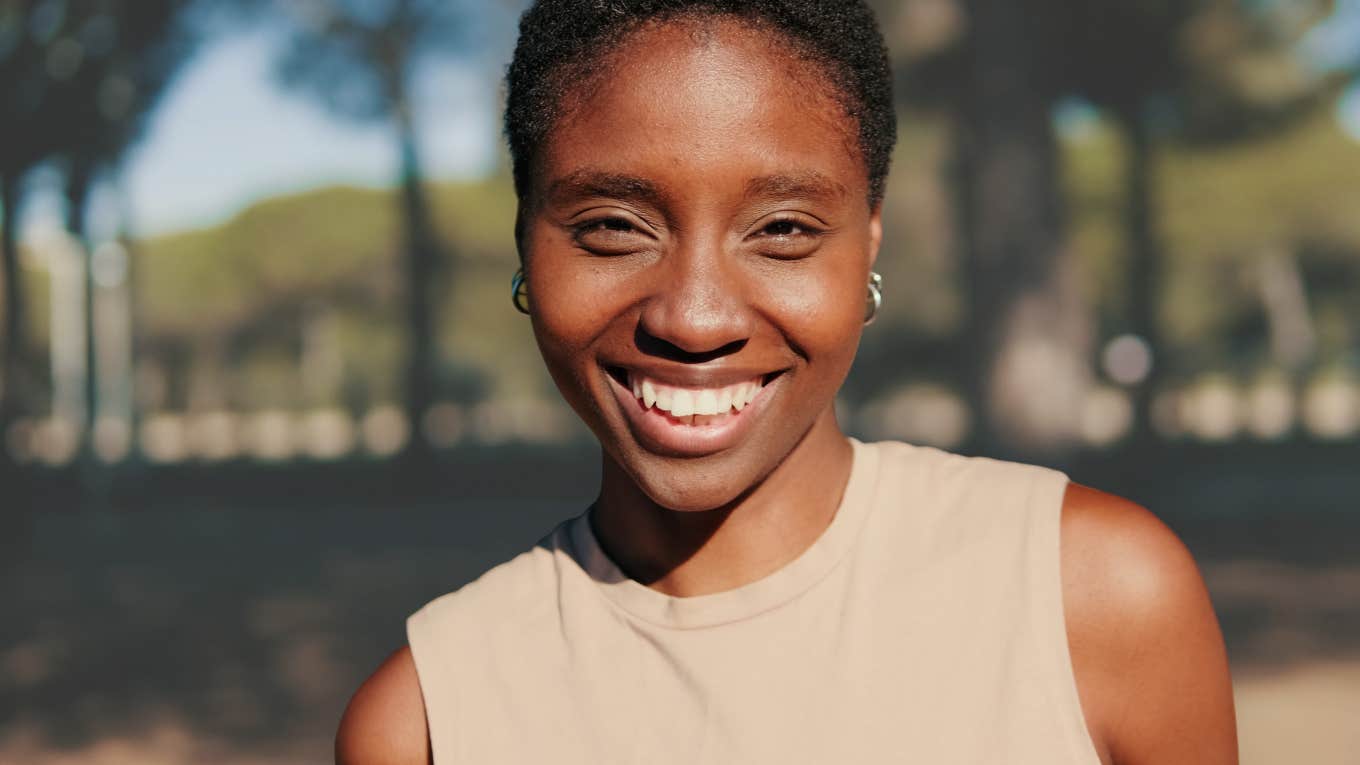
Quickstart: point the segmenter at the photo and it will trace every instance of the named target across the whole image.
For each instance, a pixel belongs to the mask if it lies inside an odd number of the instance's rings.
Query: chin
[[[601,441],[609,460],[628,478],[638,491],[657,506],[678,512],[705,512],[732,506],[765,481],[798,445],[811,426],[804,428],[794,427],[759,434],[731,449],[698,457],[679,457],[655,453],[631,439]]]
[[[630,466],[624,463],[623,469],[629,473],[638,489],[658,506],[677,512],[706,512],[730,506],[762,480],[764,475],[742,470],[737,465],[714,463],[708,465],[700,464],[677,466],[671,464]]]

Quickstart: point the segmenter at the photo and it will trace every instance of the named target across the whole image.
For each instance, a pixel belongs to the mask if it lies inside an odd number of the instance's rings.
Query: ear
[[[871,268],[876,262],[882,242],[883,236],[882,214],[883,204],[881,201],[872,208],[869,221],[870,233],[870,241],[869,264]]]

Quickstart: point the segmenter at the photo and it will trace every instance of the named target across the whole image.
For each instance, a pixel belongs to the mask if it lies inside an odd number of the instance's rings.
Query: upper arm
[[[369,677],[352,698],[341,720],[335,743],[335,760],[338,765],[428,765],[431,761],[428,729],[423,701],[413,659],[409,647],[403,647],[391,656]]]
[[[1062,526],[1062,578],[1068,637],[1082,706],[1097,747],[1117,765],[1237,764],[1235,717],[1227,657],[1217,620],[1196,564],[1180,540],[1147,510],[1120,498],[1073,484],[1064,499]]]

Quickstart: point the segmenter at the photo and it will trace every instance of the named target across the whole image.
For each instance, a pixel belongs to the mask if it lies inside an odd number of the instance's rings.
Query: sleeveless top
[[[564,522],[533,548],[410,616],[407,631],[425,703],[434,763],[749,764],[780,763],[990,763],[1099,764],[1084,721],[1067,645],[1060,580],[1059,526],[1066,476],[1048,469],[956,455],[904,443],[854,444],[853,466],[839,509],[820,537],[799,557],[764,579],[728,591],[696,597],[671,597],[627,578],[599,547],[586,514]]]

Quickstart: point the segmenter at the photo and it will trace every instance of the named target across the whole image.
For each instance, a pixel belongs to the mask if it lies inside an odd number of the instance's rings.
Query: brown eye
[[[789,220],[778,220],[767,225],[761,232],[767,236],[785,237],[805,233],[802,228],[795,221]]]
[[[583,222],[573,228],[573,238],[580,247],[594,254],[605,255],[619,255],[632,253],[645,246],[645,236],[628,220],[618,217],[608,217],[595,219]]]
[[[754,235],[753,240],[763,255],[778,259],[798,259],[812,254],[821,243],[822,231],[800,219],[792,218],[779,218],[768,222]]]
[[[618,218],[608,218],[589,224],[588,228],[601,231],[624,232],[633,230],[633,227],[625,220]]]

